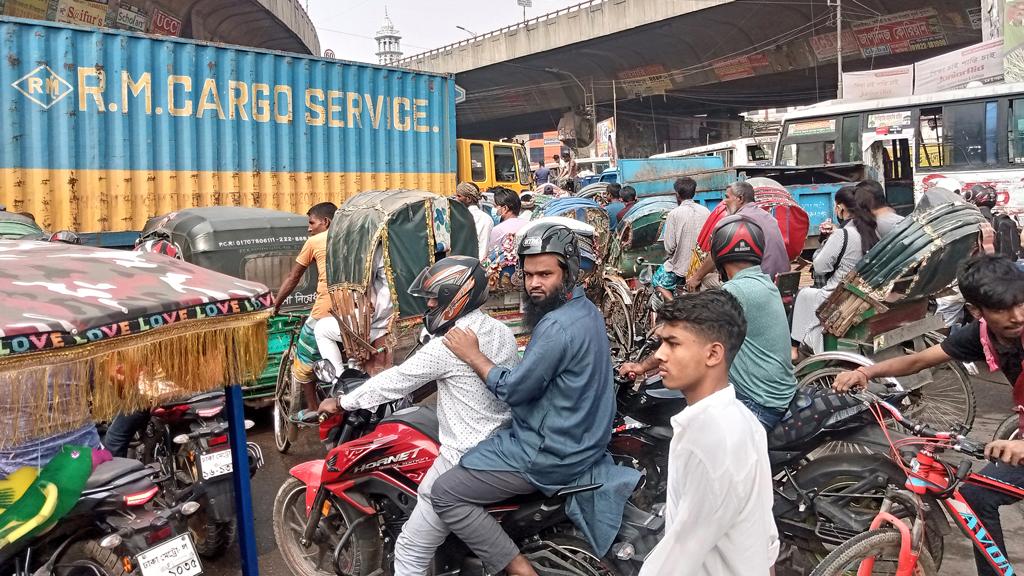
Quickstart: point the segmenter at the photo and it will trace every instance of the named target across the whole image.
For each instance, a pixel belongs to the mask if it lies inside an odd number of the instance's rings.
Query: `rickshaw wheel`
[[[274,435],[276,448],[281,453],[287,453],[297,433],[297,425],[290,420],[301,400],[301,388],[294,384],[291,374],[291,368],[294,356],[294,347],[290,347],[282,356],[275,389],[274,414]]]
[[[975,418],[976,400],[969,376],[963,365],[955,361],[950,361],[931,369],[932,381],[912,391],[909,397],[911,405],[908,415],[915,419],[924,421],[940,429],[949,429],[958,424],[971,430]],[[902,345],[905,354],[911,354],[942,342],[944,338],[940,333],[930,332],[921,337],[921,343],[907,342]]]

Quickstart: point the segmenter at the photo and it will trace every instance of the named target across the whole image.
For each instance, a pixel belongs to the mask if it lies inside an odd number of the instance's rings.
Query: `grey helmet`
[[[519,263],[519,268],[522,269],[525,255],[554,254],[558,256],[565,270],[567,277],[566,286],[576,286],[580,269],[580,256],[578,243],[575,233],[566,226],[555,223],[544,223],[531,227],[524,235],[520,241],[517,252]]]

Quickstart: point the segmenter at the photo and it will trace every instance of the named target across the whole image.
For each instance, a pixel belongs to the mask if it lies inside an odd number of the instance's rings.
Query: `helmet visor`
[[[436,298],[437,294],[436,289],[424,288],[428,284],[428,280],[431,276],[430,272],[432,268],[428,267],[419,273],[410,286],[407,291],[411,296],[426,298]]]

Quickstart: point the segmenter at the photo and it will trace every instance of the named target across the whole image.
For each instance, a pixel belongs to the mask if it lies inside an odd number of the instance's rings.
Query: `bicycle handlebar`
[[[985,459],[985,444],[971,439],[957,432],[940,432],[928,424],[916,422],[903,415],[900,410],[871,391],[865,389],[852,393],[857,397],[869,404],[876,404],[886,410],[893,418],[897,422],[915,436],[937,439],[946,439],[954,441],[953,449],[966,455],[979,459]]]

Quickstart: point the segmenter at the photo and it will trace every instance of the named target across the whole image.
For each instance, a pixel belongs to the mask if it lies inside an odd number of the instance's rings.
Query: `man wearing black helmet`
[[[796,391],[797,384],[790,359],[788,324],[780,293],[775,285],[760,267],[765,247],[764,233],[759,225],[739,214],[726,217],[719,222],[712,238],[711,255],[721,277],[727,280],[721,288],[731,293],[741,303],[747,322],[746,337],[729,370],[729,380],[734,385],[737,398],[750,410],[767,430],[771,430],[783,416]],[[640,363],[625,363],[618,369],[621,375],[645,373],[657,367],[659,361],[652,355]]]
[[[339,405],[346,410],[367,409],[402,398],[431,381],[437,381],[440,454],[420,484],[417,503],[395,544],[395,575],[426,575],[437,547],[441,545],[449,533],[448,526],[434,513],[431,503],[431,487],[440,475],[459,463],[464,453],[508,423],[510,416],[509,406],[494,395],[468,365],[458,359],[444,346],[440,337],[455,327],[471,330],[480,335],[484,356],[497,365],[509,368],[514,367],[518,360],[516,339],[509,327],[478,310],[488,297],[486,276],[477,258],[453,256],[441,260],[421,272],[409,289],[410,294],[427,299],[428,309],[424,317],[425,328],[433,338],[406,361],[373,377],[353,392],[336,399],[325,400],[319,409],[324,412],[336,412]]]
[[[454,533],[480,558],[489,573],[532,576],[536,574],[529,561],[483,506],[539,490],[549,496],[563,488],[581,483],[602,484],[599,490],[571,500],[567,512],[601,556],[608,550],[621,521],[623,506],[639,477],[635,471],[614,466],[606,451],[615,410],[609,349],[602,315],[577,284],[580,260],[576,237],[566,226],[546,222],[526,230],[518,248],[519,264],[529,301],[528,322],[533,326],[531,340],[518,367],[511,369],[498,366],[483,354],[472,330],[452,329],[444,341],[454,354],[471,366],[498,398],[508,403],[512,412],[512,424],[469,451],[458,466],[440,477],[433,488],[433,508]]]

